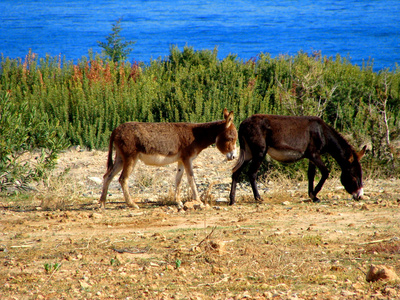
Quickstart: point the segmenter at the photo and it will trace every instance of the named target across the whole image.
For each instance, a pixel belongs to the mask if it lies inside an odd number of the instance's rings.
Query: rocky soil
[[[351,201],[337,178],[330,178],[319,195],[323,202],[318,204],[310,203],[307,197],[307,183],[290,180],[284,177],[277,179],[259,179],[263,203],[254,203],[249,185],[245,183],[238,185],[238,204],[233,207],[227,206],[231,169],[235,162],[229,162],[214,148],[208,148],[194,161],[196,182],[200,193],[207,204],[198,209],[188,206],[188,210],[178,210],[172,200],[176,164],[160,168],[138,164],[129,181],[131,196],[139,204],[139,209],[126,208],[117,178],[111,183],[106,210],[98,210],[107,152],[70,150],[61,155],[57,169],[45,184],[36,187],[36,191],[28,195],[0,196],[0,294],[2,299],[398,299],[400,295],[400,284],[397,276],[400,272],[400,181],[396,179],[383,180],[373,179],[368,173],[365,182],[365,198],[360,201]],[[182,198],[188,200],[189,189],[183,177]]]

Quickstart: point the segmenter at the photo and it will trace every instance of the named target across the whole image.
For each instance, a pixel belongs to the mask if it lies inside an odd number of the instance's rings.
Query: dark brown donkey
[[[176,162],[178,163],[176,178],[176,184],[175,199],[179,207],[183,205],[179,199],[179,187],[184,171],[186,171],[189,184],[192,190],[192,198],[199,201],[199,198],[194,179],[192,162],[201,151],[212,144],[216,143],[217,148],[230,160],[234,159],[236,155],[236,149],[237,131],[233,123],[233,110],[229,113],[225,108],[223,114],[224,120],[212,122],[195,124],[193,123],[150,123],[130,122],[122,124],[113,131],[110,138],[107,166],[107,171],[104,176],[103,188],[100,200],[100,207],[104,207],[106,200],[109,185],[114,176],[122,170],[119,180],[122,188],[125,200],[127,205],[133,207],[138,207],[130,198],[127,183],[127,179],[133,170],[135,165],[139,159],[148,165],[153,165],[160,166]],[[112,157],[113,146],[115,146],[116,152],[114,164]]]
[[[235,203],[236,184],[239,176],[247,164],[251,161],[248,173],[255,200],[261,200],[256,183],[257,173],[260,166],[267,153],[275,160],[286,163],[294,162],[305,158],[309,159],[308,178],[308,193],[313,202],[320,202],[317,196],[330,172],[321,159],[322,154],[328,153],[337,161],[342,170],[341,181],[347,192],[351,194],[354,199],[359,199],[363,194],[362,169],[359,161],[365,152],[366,146],[359,152],[355,152],[345,139],[335,130],[317,117],[307,117],[270,115],[256,114],[246,119],[240,124],[239,133],[240,154],[237,163],[233,169],[232,182],[230,196],[230,206]],[[314,181],[316,166],[320,170],[322,177],[314,189]]]

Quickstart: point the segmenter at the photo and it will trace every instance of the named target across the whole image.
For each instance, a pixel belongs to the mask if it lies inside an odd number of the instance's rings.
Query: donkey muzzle
[[[354,200],[360,200],[362,198],[363,194],[363,188],[360,188],[360,189],[356,191],[356,192],[352,194]]]
[[[227,153],[226,156],[228,161],[235,159],[237,157],[237,153],[235,148],[233,151]]]

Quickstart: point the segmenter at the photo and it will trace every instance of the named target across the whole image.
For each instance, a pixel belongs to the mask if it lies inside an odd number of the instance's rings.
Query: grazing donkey
[[[230,206],[235,203],[236,184],[239,176],[247,164],[251,161],[248,173],[255,200],[261,200],[256,184],[257,172],[264,158],[268,154],[275,160],[286,163],[295,162],[304,158],[309,159],[308,178],[308,193],[313,202],[320,202],[317,195],[330,173],[321,158],[322,154],[329,153],[337,162],[342,170],[341,181],[347,192],[351,194],[354,199],[360,199],[363,194],[362,169],[359,161],[366,151],[366,146],[359,152],[355,152],[345,139],[334,129],[318,117],[298,116],[285,116],[256,114],[246,119],[240,124],[239,133],[240,154],[237,163],[233,169],[232,182],[230,194]],[[314,181],[316,166],[320,170],[322,177],[314,189]]]
[[[130,122],[119,125],[112,133],[110,139],[107,166],[107,171],[104,176],[103,188],[99,206],[104,208],[109,185],[114,176],[122,170],[119,180],[122,188],[126,204],[131,207],[138,207],[130,198],[127,183],[127,179],[133,170],[135,165],[139,159],[148,165],[160,166],[176,162],[178,163],[176,178],[176,184],[175,199],[179,207],[182,207],[182,203],[179,199],[179,187],[184,171],[186,171],[188,181],[192,191],[192,199],[199,200],[197,189],[195,184],[192,163],[193,161],[202,150],[215,143],[218,149],[230,160],[234,159],[236,155],[236,149],[237,131],[233,123],[233,110],[229,114],[226,107],[223,112],[224,120],[205,123],[152,123]],[[115,162],[113,163],[112,157],[113,145],[116,149]]]

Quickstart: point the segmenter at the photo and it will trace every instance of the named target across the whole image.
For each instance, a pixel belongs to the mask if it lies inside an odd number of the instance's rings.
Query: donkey
[[[233,122],[234,115],[233,111],[230,112],[225,108],[223,112],[224,120],[205,123],[152,123],[130,122],[119,125],[112,133],[110,139],[107,166],[107,170],[104,176],[102,193],[100,199],[100,207],[105,207],[106,198],[109,185],[112,179],[122,170],[119,180],[122,188],[126,204],[131,207],[138,207],[131,199],[128,189],[127,180],[139,159],[147,165],[161,166],[175,162],[178,162],[177,172],[175,182],[176,186],[175,195],[175,200],[179,208],[183,206],[179,198],[180,184],[184,171],[186,171],[188,181],[192,191],[192,198],[199,201],[199,197],[195,183],[192,162],[202,150],[215,143],[220,152],[226,155],[228,160],[233,160],[236,156],[236,149],[237,131]],[[115,147],[116,152],[114,164],[112,158],[113,146]]]
[[[275,160],[286,163],[291,163],[305,158],[309,159],[308,176],[308,193],[313,202],[321,202],[317,195],[330,173],[321,158],[322,154],[329,153],[337,162],[342,170],[341,181],[347,192],[357,200],[361,198],[363,194],[362,169],[359,161],[365,153],[366,145],[360,152],[355,152],[345,139],[334,129],[318,117],[304,116],[287,116],[256,114],[247,118],[240,124],[239,133],[240,154],[237,162],[233,169],[230,197],[230,206],[235,203],[236,184],[239,176],[247,164],[251,161],[248,173],[255,200],[261,200],[256,183],[257,173],[260,166],[267,153]],[[323,176],[314,189],[314,179],[317,166]]]

